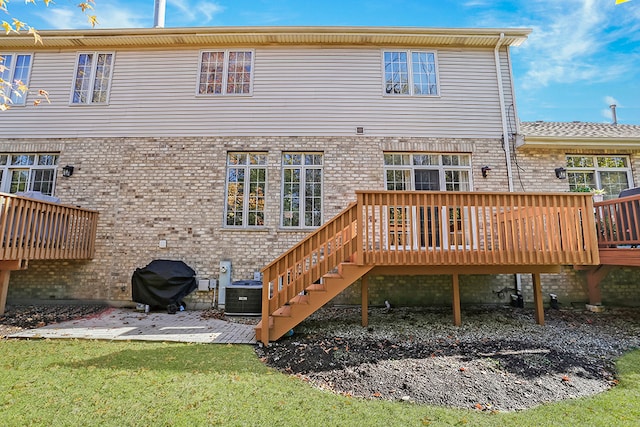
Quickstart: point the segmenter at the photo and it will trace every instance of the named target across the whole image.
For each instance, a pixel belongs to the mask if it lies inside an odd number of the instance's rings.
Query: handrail
[[[508,266],[598,265],[599,259],[592,195],[579,193],[523,193],[392,191],[356,191],[357,201],[263,269],[263,287],[261,341],[269,342],[270,315],[286,315],[285,305],[308,301],[302,296],[305,292],[314,290],[310,287],[347,260],[360,266],[494,266],[489,270],[496,271]]]
[[[357,191],[365,222],[362,227],[363,262],[367,264],[386,265],[568,265],[574,264],[587,265],[596,263],[598,258],[591,196],[571,193],[520,193],[393,191]]]
[[[262,270],[263,278],[263,319],[267,319],[269,315],[300,293],[310,284],[317,282],[322,276],[334,269],[336,265],[348,259],[356,252],[355,239],[357,231],[356,222],[356,203],[352,203],[344,210],[267,266]]]
[[[608,247],[627,246],[636,246],[640,245],[640,194],[594,203],[595,219],[599,246],[604,248]]]
[[[53,259],[92,259],[95,251],[95,240],[98,216],[98,212],[91,210],[37,200],[11,194],[0,193],[0,235],[2,239],[0,243],[0,260],[18,260],[23,261]]]

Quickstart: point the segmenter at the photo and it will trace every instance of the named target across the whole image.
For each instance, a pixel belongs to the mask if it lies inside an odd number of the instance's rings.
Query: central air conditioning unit
[[[230,286],[226,288],[226,294],[225,315],[256,316],[261,315],[262,309],[262,282],[254,280],[235,281]]]

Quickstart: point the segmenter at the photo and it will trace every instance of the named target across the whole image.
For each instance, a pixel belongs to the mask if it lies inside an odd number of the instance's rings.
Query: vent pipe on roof
[[[610,104],[610,108],[612,112],[612,123],[613,125],[617,125],[617,119],[616,108],[616,104],[612,104],[611,106]]]
[[[165,20],[166,0],[155,0],[154,9],[154,28],[163,28],[165,25]]]

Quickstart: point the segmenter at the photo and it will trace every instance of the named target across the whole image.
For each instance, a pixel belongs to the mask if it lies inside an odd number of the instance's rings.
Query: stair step
[[[309,296],[307,295],[297,295],[297,296],[293,298],[290,302],[290,304],[309,304]]]
[[[326,290],[325,285],[321,284],[312,284],[306,288],[307,291],[320,292],[325,292]]]
[[[275,311],[273,312],[272,316],[279,317],[290,317],[291,310],[291,306],[287,305],[286,305],[279,308]]]

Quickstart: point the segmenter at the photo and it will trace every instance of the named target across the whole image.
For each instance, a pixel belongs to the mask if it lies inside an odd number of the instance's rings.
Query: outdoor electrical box
[[[218,305],[224,306],[226,301],[226,288],[231,285],[232,270],[231,261],[227,260],[222,260],[224,261],[220,261],[219,268],[218,291]]]

